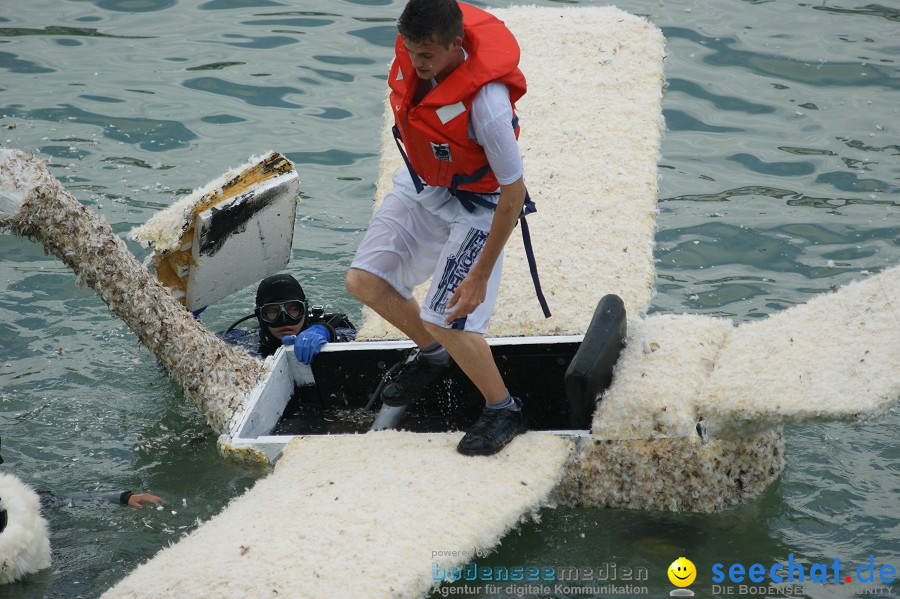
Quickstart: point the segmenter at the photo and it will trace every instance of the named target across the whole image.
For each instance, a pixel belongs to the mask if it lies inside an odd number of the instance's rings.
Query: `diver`
[[[326,313],[321,305],[314,305],[309,309],[303,288],[295,278],[288,274],[276,274],[263,279],[258,286],[254,312],[236,321],[225,332],[216,334],[225,341],[243,349],[252,355],[262,358],[272,355],[282,344],[292,345],[296,359],[305,364],[310,364],[326,343],[351,341],[355,339],[357,330],[346,315],[339,313]],[[250,330],[238,329],[237,325],[254,317],[258,320],[259,328]]]

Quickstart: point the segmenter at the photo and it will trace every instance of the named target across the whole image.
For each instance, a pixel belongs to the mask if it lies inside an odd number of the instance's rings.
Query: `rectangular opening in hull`
[[[376,402],[370,411],[365,408],[386,371],[406,356],[406,348],[387,347],[376,349],[321,353],[311,367],[315,385],[297,386],[272,434],[309,434],[363,432],[370,430],[380,403]],[[565,373],[579,345],[578,340],[560,341],[552,342],[504,344],[493,343],[491,347],[495,360],[511,394],[522,399],[527,408],[529,430],[559,430],[586,427],[587,423],[576,422],[563,385]],[[476,420],[484,404],[479,391],[455,365],[448,372],[446,377],[426,387],[420,398],[409,405],[399,428],[416,432],[441,432],[463,430]]]
[[[300,364],[288,349],[280,349],[275,355],[271,374],[252,395],[243,412],[236,417],[228,443],[235,447],[250,447],[263,451],[269,462],[277,459],[282,449],[293,437],[302,435],[367,433],[372,427],[381,403],[376,401],[370,410],[365,408],[387,369],[405,357],[413,345],[408,341],[354,342],[327,345],[311,366]],[[566,371],[582,341],[582,336],[488,339],[494,358],[512,394],[522,399],[526,406],[529,430],[582,431],[590,426],[577,415],[593,412],[593,406],[573,406],[566,395],[564,381]],[[463,430],[475,421],[483,406],[481,394],[455,365],[445,378],[426,387],[420,399],[410,404],[398,428],[416,432],[442,432]]]

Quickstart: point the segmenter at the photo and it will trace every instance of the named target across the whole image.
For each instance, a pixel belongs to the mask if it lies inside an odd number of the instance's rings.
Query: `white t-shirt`
[[[509,91],[504,83],[491,82],[481,88],[472,102],[469,123],[469,136],[483,147],[492,170],[499,183],[503,185],[513,183],[523,176],[524,172],[521,154],[512,124],[513,115],[509,97]]]

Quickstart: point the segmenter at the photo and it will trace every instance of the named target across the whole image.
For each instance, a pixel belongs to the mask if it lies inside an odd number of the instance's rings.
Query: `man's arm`
[[[131,507],[141,507],[145,504],[164,505],[166,500],[149,493],[133,493],[129,491],[121,491],[97,494],[86,492],[76,492],[61,496],[48,491],[38,491],[44,505],[51,505],[68,506],[104,503],[127,505]]]

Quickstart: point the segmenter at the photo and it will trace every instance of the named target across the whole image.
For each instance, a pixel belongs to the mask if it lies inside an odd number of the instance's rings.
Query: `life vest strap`
[[[537,297],[545,318],[549,318],[551,314],[541,286],[526,216],[537,211],[536,206],[526,189],[525,200],[522,211],[518,217],[521,227],[523,241],[526,257]],[[498,194],[479,194],[466,190],[448,188],[449,193],[458,199],[467,211],[473,212],[478,205],[492,210],[496,210],[496,204],[486,199],[482,195],[500,195]]]
[[[531,238],[527,222],[525,216],[530,213],[523,210],[518,220],[521,224],[522,236],[527,260],[538,300],[545,318],[549,318],[551,314],[550,310],[542,290],[537,270],[536,261],[532,247]],[[531,202],[532,209],[531,212],[535,212],[534,203]]]
[[[395,123],[392,127],[392,131],[394,139],[403,160],[408,170],[417,193],[421,193],[424,189],[424,185],[418,175],[415,171],[401,143],[401,138],[398,127]]]
[[[473,213],[478,206],[492,210],[496,210],[496,204],[482,196],[497,196],[497,193],[479,194],[468,190],[464,190],[452,187],[448,187],[448,192],[458,200],[467,212]]]
[[[460,186],[474,183],[482,179],[486,175],[491,172],[491,168],[489,164],[487,164],[470,174],[465,174],[457,173],[452,176],[449,188],[450,190],[458,189]]]

